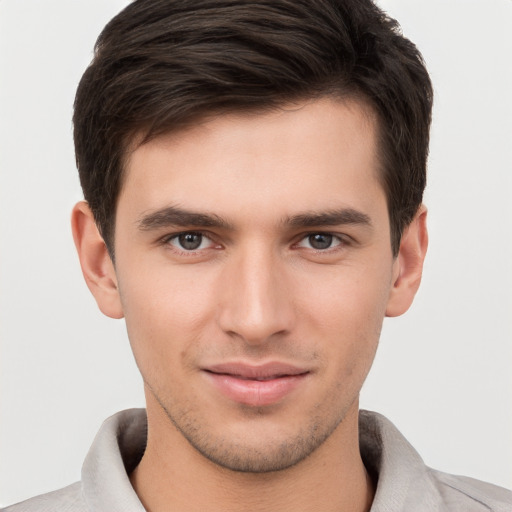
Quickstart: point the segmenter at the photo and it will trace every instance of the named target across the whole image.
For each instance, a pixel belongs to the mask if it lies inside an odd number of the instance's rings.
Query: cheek
[[[168,269],[155,267],[146,269],[139,268],[135,274],[124,274],[119,280],[119,289],[126,321],[127,330],[134,354],[139,366],[147,360],[153,365],[159,361],[166,366],[175,363],[200,335],[211,316],[209,293],[207,283],[199,279],[190,272],[172,272]]]
[[[358,330],[378,332],[384,316],[390,290],[391,276],[391,265],[375,265],[365,264],[356,266],[334,267],[329,272],[322,275],[305,272],[296,282],[302,282],[300,290],[296,289],[292,293],[297,297],[301,297],[299,307],[313,319],[318,318],[320,326],[329,327],[341,333],[350,331],[355,334]]]
[[[212,276],[207,272],[202,272],[193,265],[186,265],[176,266],[166,262],[164,257],[155,260],[149,259],[147,263],[139,265],[135,262],[127,262],[119,272],[119,284],[124,311],[127,317],[135,316],[147,320],[144,322],[154,324],[187,321],[194,322],[194,318],[204,310],[212,293]]]
[[[318,349],[324,356],[334,375],[331,376],[345,382],[347,378],[363,381],[369,369],[376,351],[387,303],[390,279],[389,270],[382,268],[372,272],[359,272],[354,269],[338,268],[327,280],[323,280],[324,286],[309,282],[306,287],[309,293],[303,297],[301,321],[309,331],[308,336],[317,341]]]

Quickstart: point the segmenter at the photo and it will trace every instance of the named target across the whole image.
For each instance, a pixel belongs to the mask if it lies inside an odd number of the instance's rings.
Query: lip
[[[242,404],[258,407],[272,405],[282,400],[293,391],[306,379],[310,372],[304,369],[289,364],[277,362],[271,362],[261,365],[251,365],[236,362],[210,366],[203,369],[205,375],[214,387],[229,399]]]

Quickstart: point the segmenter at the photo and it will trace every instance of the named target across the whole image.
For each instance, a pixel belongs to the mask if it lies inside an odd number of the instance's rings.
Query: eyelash
[[[331,253],[335,251],[340,250],[348,244],[347,237],[329,232],[319,231],[321,232],[311,232],[303,235],[297,244],[294,244],[297,246],[304,242],[312,237],[317,236],[329,237],[333,240],[330,240],[331,243],[338,242],[335,244],[323,249],[319,249],[312,247],[306,248],[313,250],[317,254],[326,254]],[[311,244],[311,241],[308,242]]]
[[[343,249],[351,244],[351,241],[348,236],[325,231],[313,231],[311,232],[301,234],[299,240],[293,244],[293,248],[300,248],[299,245],[310,237],[317,235],[330,237],[338,242],[336,245],[322,249],[316,249],[312,247],[306,248],[305,249],[312,251],[316,254],[329,254]],[[210,247],[201,249],[191,250],[181,249],[175,246],[171,245],[170,241],[177,239],[181,236],[186,235],[198,235],[209,240],[212,244],[216,243],[211,234],[209,233],[198,230],[190,230],[169,234],[161,238],[158,242],[159,244],[167,247],[181,255],[188,256],[196,256],[207,249],[211,249],[216,247]]]
[[[177,233],[169,234],[160,239],[159,243],[164,246],[169,247],[174,251],[182,255],[191,256],[195,256],[202,251],[206,249],[188,250],[179,248],[171,245],[171,240],[177,239],[181,236],[186,235],[199,235],[204,238],[208,239],[212,244],[216,244],[211,234],[198,230],[190,230],[188,231],[184,231]]]

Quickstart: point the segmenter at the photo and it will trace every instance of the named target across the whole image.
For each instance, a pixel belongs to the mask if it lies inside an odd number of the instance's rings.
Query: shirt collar
[[[118,413],[107,419],[96,436],[82,467],[82,491],[88,507],[91,511],[128,512],[146,512],[130,482],[129,475],[141,459],[145,449],[147,436],[147,421],[145,409],[130,409]]]
[[[416,512],[436,512],[441,510],[441,498],[430,472],[419,455],[388,419],[379,414],[367,411],[360,411],[359,422],[361,455],[366,466],[377,480],[376,494],[370,512],[397,512],[414,510]],[[95,439],[82,467],[82,488],[85,501],[91,511],[128,512],[146,512],[130,482],[129,475],[139,462],[145,450],[147,435],[147,417],[144,409],[130,409],[116,414],[105,421]]]
[[[398,512],[414,510],[416,512],[436,512],[442,510],[442,499],[429,469],[416,451],[391,422],[381,415],[376,413],[362,410],[359,415],[359,427],[360,449],[363,462],[370,472],[377,475],[377,485],[376,492],[370,512]]]

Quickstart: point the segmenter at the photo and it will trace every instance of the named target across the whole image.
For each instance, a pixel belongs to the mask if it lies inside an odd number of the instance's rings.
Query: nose
[[[280,335],[283,336],[291,331],[294,321],[294,309],[291,295],[288,288],[284,262],[280,261],[280,257],[267,248],[252,246],[234,256],[224,269],[219,292],[219,323],[222,330],[232,336],[243,340],[247,343],[253,345],[263,344]]]

